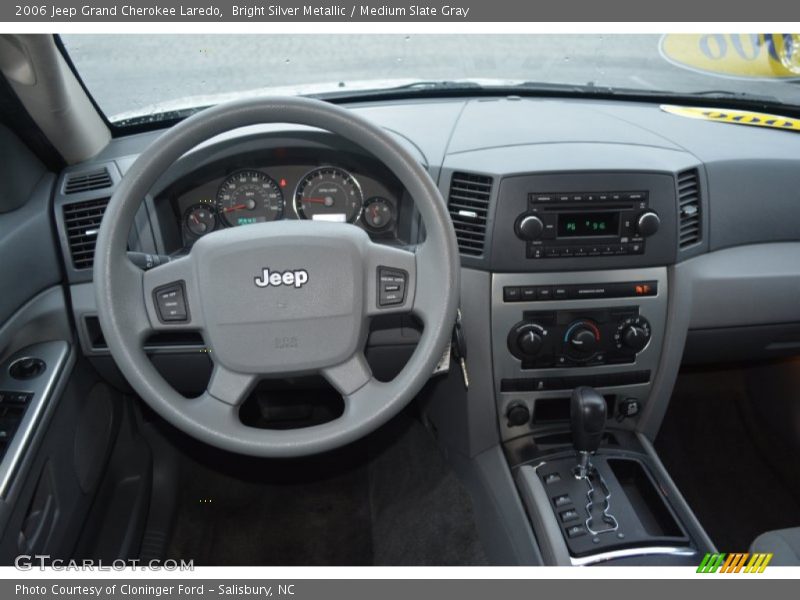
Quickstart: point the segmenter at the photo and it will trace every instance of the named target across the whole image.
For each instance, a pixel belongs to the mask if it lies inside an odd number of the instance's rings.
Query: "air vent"
[[[488,211],[493,181],[492,177],[465,173],[453,173],[448,201],[448,207],[455,230],[460,251],[462,255],[479,256],[483,253],[486,233]]]
[[[679,228],[679,248],[684,249],[699,242],[701,238],[702,227],[701,212],[701,200],[698,171],[693,169],[678,173]]]
[[[71,194],[107,188],[112,186],[112,181],[108,168],[104,167],[100,169],[88,172],[77,173],[68,175],[64,188],[64,194]]]
[[[64,206],[63,211],[65,229],[74,268],[79,269],[85,269],[92,268],[96,241],[100,223],[110,198],[104,198],[90,201],[72,203]]]

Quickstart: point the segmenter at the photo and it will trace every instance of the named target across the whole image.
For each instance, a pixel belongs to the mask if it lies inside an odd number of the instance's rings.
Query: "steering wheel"
[[[141,154],[121,181],[107,207],[96,244],[94,278],[98,316],[111,355],[131,386],[157,413],[180,430],[211,445],[234,452],[261,457],[290,457],[317,453],[348,444],[381,426],[411,401],[430,377],[449,340],[457,308],[460,266],[455,234],[444,200],[425,169],[388,132],[345,109],[320,101],[298,98],[240,100],[204,110],[169,129]],[[348,224],[310,221],[279,221],[225,229],[198,239],[188,255],[143,272],[127,258],[127,239],[140,203],[162,174],[183,155],[210,138],[237,128],[264,123],[293,123],[330,131],[360,146],[391,170],[410,193],[425,225],[426,240],[411,251],[374,243],[362,229]],[[248,428],[239,418],[239,408],[260,378],[320,374],[344,397],[344,411],[337,419],[310,427],[286,430]],[[146,339],[155,332],[189,328],[201,332],[214,364],[207,389],[197,398],[184,398],[158,373],[142,349]],[[416,314],[425,325],[419,343],[402,371],[391,382],[376,381],[363,354],[370,317],[403,312]]]

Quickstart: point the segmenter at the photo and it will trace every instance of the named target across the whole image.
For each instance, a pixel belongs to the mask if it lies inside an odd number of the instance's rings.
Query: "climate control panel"
[[[637,355],[647,347],[652,334],[650,323],[644,316],[640,315],[638,306],[622,306],[589,310],[585,309],[546,311],[524,311],[519,322],[513,325],[507,336],[507,346],[512,355],[520,360],[524,369],[550,368],[633,363]]]

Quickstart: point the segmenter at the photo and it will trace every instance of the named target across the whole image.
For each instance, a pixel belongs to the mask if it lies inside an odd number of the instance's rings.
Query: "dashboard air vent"
[[[457,172],[452,175],[448,201],[448,207],[455,230],[460,251],[462,255],[479,256],[483,253],[486,232],[488,211],[493,181],[491,177],[480,175]]]
[[[96,241],[100,223],[110,198],[103,198],[82,202],[78,202],[65,205],[63,211],[65,230],[74,269],[87,269],[92,268]]]
[[[111,175],[106,167],[88,172],[73,173],[67,176],[66,182],[64,188],[64,194],[71,194],[107,188],[112,186],[112,182]]]
[[[678,173],[679,229],[679,248],[683,249],[699,242],[701,238],[702,227],[701,214],[701,200],[698,170],[694,169]]]

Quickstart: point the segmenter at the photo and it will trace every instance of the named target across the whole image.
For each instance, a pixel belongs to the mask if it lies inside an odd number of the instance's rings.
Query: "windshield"
[[[394,88],[426,82],[419,90],[441,85],[526,86],[565,84],[587,92],[599,89],[629,93],[703,95],[713,104],[714,97],[751,98],[800,107],[800,34],[555,35],[311,35],[239,35],[64,35],[61,40],[83,82],[111,123],[147,120],[156,121],[173,111],[185,111],[248,95],[283,94],[330,94]]]

